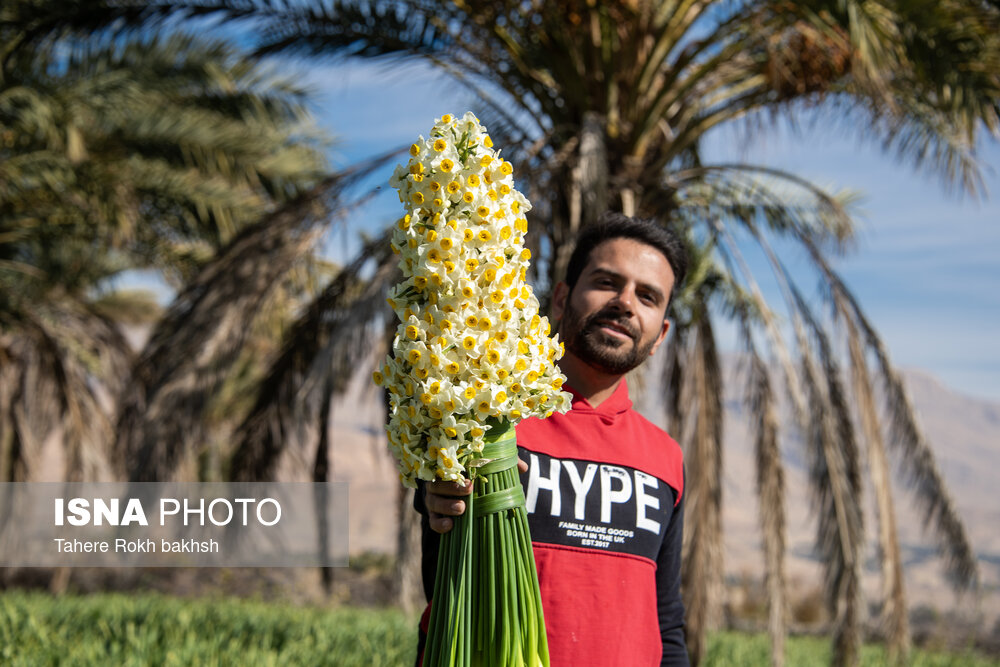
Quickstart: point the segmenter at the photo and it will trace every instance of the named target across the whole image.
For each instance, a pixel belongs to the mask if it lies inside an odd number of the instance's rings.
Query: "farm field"
[[[377,666],[412,665],[416,643],[415,620],[394,609],[297,607],[287,604],[227,598],[213,599],[186,599],[155,594],[107,594],[55,597],[40,593],[7,592],[0,595],[0,664],[21,666],[158,665],[238,665],[242,667],[298,665]],[[711,636],[705,666],[768,665],[767,637],[726,632]],[[829,643],[823,638],[801,637],[788,640],[786,664],[804,667],[829,665]],[[914,667],[1000,667],[1000,660],[964,653],[935,653],[916,650],[910,664]],[[880,646],[868,645],[864,650],[861,664],[874,667],[888,662]]]

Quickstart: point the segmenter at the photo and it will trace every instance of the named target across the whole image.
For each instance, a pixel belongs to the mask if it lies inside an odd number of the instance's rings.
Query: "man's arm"
[[[657,558],[656,584],[657,588],[657,606],[663,649],[661,667],[688,667],[689,661],[684,635],[684,608],[680,593],[684,503],[683,495],[675,507]]]
[[[414,493],[413,502],[414,509],[421,515],[421,578],[426,601],[431,601],[436,573],[436,568],[440,546],[440,534],[432,529],[430,525],[428,510],[425,503],[425,490],[426,482],[419,481]]]

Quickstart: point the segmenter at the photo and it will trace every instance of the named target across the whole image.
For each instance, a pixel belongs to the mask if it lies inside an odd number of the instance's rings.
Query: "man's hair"
[[[620,238],[632,239],[655,248],[667,259],[674,275],[674,284],[670,297],[674,294],[682,283],[686,274],[688,259],[686,248],[677,236],[653,219],[641,219],[614,212],[606,212],[598,221],[587,226],[581,231],[567,267],[565,280],[571,291],[576,284],[594,249],[604,242]]]

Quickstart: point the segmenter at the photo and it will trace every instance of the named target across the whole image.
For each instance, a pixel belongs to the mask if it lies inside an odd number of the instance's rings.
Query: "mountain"
[[[1000,531],[1000,504],[996,500],[996,489],[1000,481],[1000,403],[964,396],[948,389],[931,375],[915,370],[903,373],[910,396],[948,488],[963,520],[979,562],[983,586],[982,611],[989,620],[1000,616]],[[752,443],[743,419],[744,412],[735,395],[727,396],[725,434],[724,524],[727,575],[761,577],[763,573],[763,556],[759,536]],[[970,599],[957,599],[949,586],[932,540],[924,531],[925,521],[898,475],[893,476],[894,495],[909,607],[926,607],[942,611],[970,605]],[[808,470],[801,442],[786,419],[782,446],[786,468],[789,561],[787,567],[793,590],[818,589],[821,581],[820,566],[813,556],[816,524],[808,488]],[[875,542],[876,520],[873,510],[873,491],[865,488],[867,534],[873,539],[868,546],[865,581],[867,599],[877,601],[880,583]]]

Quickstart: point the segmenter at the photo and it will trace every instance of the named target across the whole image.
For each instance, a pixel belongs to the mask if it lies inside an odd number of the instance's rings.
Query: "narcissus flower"
[[[532,206],[514,186],[512,165],[492,149],[492,142],[474,114],[468,113],[460,119],[448,114],[437,120],[427,140],[421,137],[411,146],[409,161],[397,166],[390,181],[408,210],[394,228],[392,244],[404,277],[387,299],[400,321],[392,352],[373,379],[390,393],[390,414],[386,432],[404,484],[414,487],[418,479],[456,481],[469,476],[467,465],[482,453],[486,420],[516,421],[529,416],[543,416],[570,408],[570,397],[560,389],[565,378],[555,365],[563,350],[557,338],[548,338],[549,323],[539,312],[539,303],[525,280],[530,253],[523,245],[528,223],[523,216]]]

